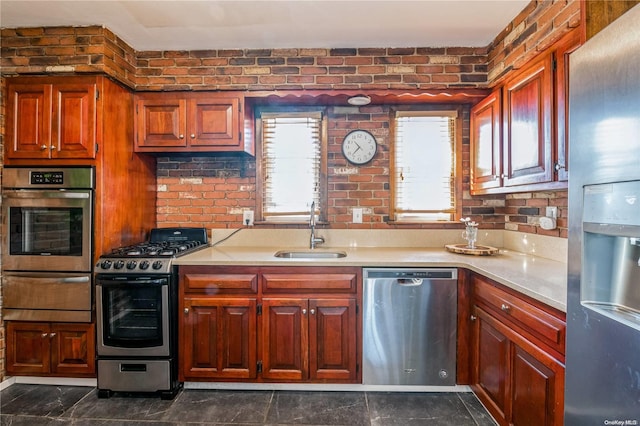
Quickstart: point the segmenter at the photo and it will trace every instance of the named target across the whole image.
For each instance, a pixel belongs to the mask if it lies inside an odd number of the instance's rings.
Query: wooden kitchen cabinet
[[[362,375],[357,367],[361,349],[359,338],[361,327],[357,320],[358,301],[361,296],[361,269],[349,267],[263,267],[181,266],[179,270],[180,280],[180,305],[179,338],[180,380],[207,380],[275,382],[358,383]]]
[[[268,379],[290,381],[342,381],[353,382],[356,378],[356,298],[335,299],[264,298],[263,303],[263,378]]]
[[[98,91],[95,77],[65,77],[45,80],[30,80],[22,78],[9,79],[8,84],[7,121],[7,159],[32,159],[37,160],[60,159],[93,159],[96,155],[96,128]]]
[[[95,329],[93,324],[77,323],[14,322],[10,321],[7,323],[7,373],[11,375],[37,375],[87,377],[95,377]]]
[[[256,327],[257,323],[256,298],[186,298],[184,302],[184,316],[182,330],[184,344],[181,357],[183,366],[182,370],[185,377],[195,378],[246,379],[255,378],[257,370],[256,353]]]
[[[473,273],[471,279],[472,288],[471,371],[471,387],[500,425],[563,425],[564,393],[564,344],[565,322],[562,315],[501,288],[496,283]]]
[[[501,176],[502,172],[502,128],[501,124],[502,116],[502,91],[500,87],[472,108],[470,116],[471,124],[471,179],[471,192],[495,188],[499,188],[502,184]]]
[[[254,153],[253,144],[249,137],[244,137],[245,114],[244,113],[244,95],[237,93],[146,93],[138,94],[135,101],[136,117],[135,123],[136,129],[135,148],[136,152],[197,152],[238,151]]]
[[[580,32],[576,29],[568,33],[524,67],[509,74],[503,84],[496,88],[494,92],[474,107],[471,112],[471,191],[473,195],[492,193],[507,193],[525,191],[566,189],[568,180],[568,141],[569,55],[580,46]]]
[[[552,99],[553,95],[552,76],[553,59],[551,53],[545,53],[509,78],[504,84],[503,115],[503,186],[509,187],[550,182],[553,176],[552,161]]]

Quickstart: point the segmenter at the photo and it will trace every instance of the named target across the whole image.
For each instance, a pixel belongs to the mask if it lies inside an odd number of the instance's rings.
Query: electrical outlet
[[[243,225],[248,226],[253,226],[254,224],[254,212],[251,210],[244,210],[243,213]]]
[[[555,219],[557,219],[558,209],[556,206],[548,206],[550,207],[546,207],[545,216],[548,217]]]
[[[361,208],[354,208],[352,213],[353,217],[352,219],[353,223],[362,223],[363,217],[363,209]]]

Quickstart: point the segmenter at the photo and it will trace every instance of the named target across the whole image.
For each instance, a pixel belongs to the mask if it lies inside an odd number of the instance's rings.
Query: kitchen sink
[[[299,251],[295,250],[283,250],[275,253],[274,257],[283,258],[310,259],[344,258],[348,255],[345,252],[341,251],[311,251],[303,250]]]

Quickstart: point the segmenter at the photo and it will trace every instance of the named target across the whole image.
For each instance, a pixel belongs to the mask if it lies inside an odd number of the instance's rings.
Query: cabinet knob
[[[307,309],[302,309],[302,314],[305,315],[306,315],[307,311]]]
[[[56,335],[55,331],[54,333],[50,333],[49,336],[49,338],[53,339]]]
[[[55,146],[53,145],[52,145],[48,148],[52,151],[55,150]]]
[[[195,139],[195,134],[192,134],[190,135],[191,139]]]
[[[471,315],[470,318],[471,321],[475,321],[477,318],[477,316],[473,315]]]
[[[315,309],[311,309],[310,312],[311,315],[315,315]]]
[[[43,339],[47,337],[48,335],[48,333],[42,333],[41,335],[41,339],[42,337]]]
[[[180,139],[184,139],[184,134],[180,134],[179,137]]]
[[[501,306],[501,310],[507,312],[510,310],[510,306],[505,304],[502,304]]]
[[[555,163],[554,166],[554,168],[556,172],[560,171],[560,170],[565,168],[565,165],[563,165],[559,163]]]
[[[501,174],[500,178],[501,177],[503,179],[507,178],[507,175],[505,174]]]
[[[189,312],[189,308],[184,308],[184,314],[188,314]]]
[[[44,143],[43,145],[41,145],[40,149],[43,151],[47,149],[47,147]]]
[[[500,178],[500,176],[498,175],[493,175],[493,179],[496,180]]]

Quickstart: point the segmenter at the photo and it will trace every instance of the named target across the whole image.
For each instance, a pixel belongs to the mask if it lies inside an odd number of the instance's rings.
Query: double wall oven
[[[6,167],[3,172],[2,234],[3,242],[2,260],[3,274],[3,316],[5,320],[77,322],[92,322],[92,230],[95,172],[91,167],[21,168]]]
[[[163,399],[172,399],[179,389],[177,355],[177,323],[178,295],[177,274],[172,259],[207,247],[206,229],[202,228],[159,228],[151,230],[150,241],[135,245],[120,248],[100,258],[95,268],[97,328],[98,397],[107,398],[114,392],[158,392]]]

